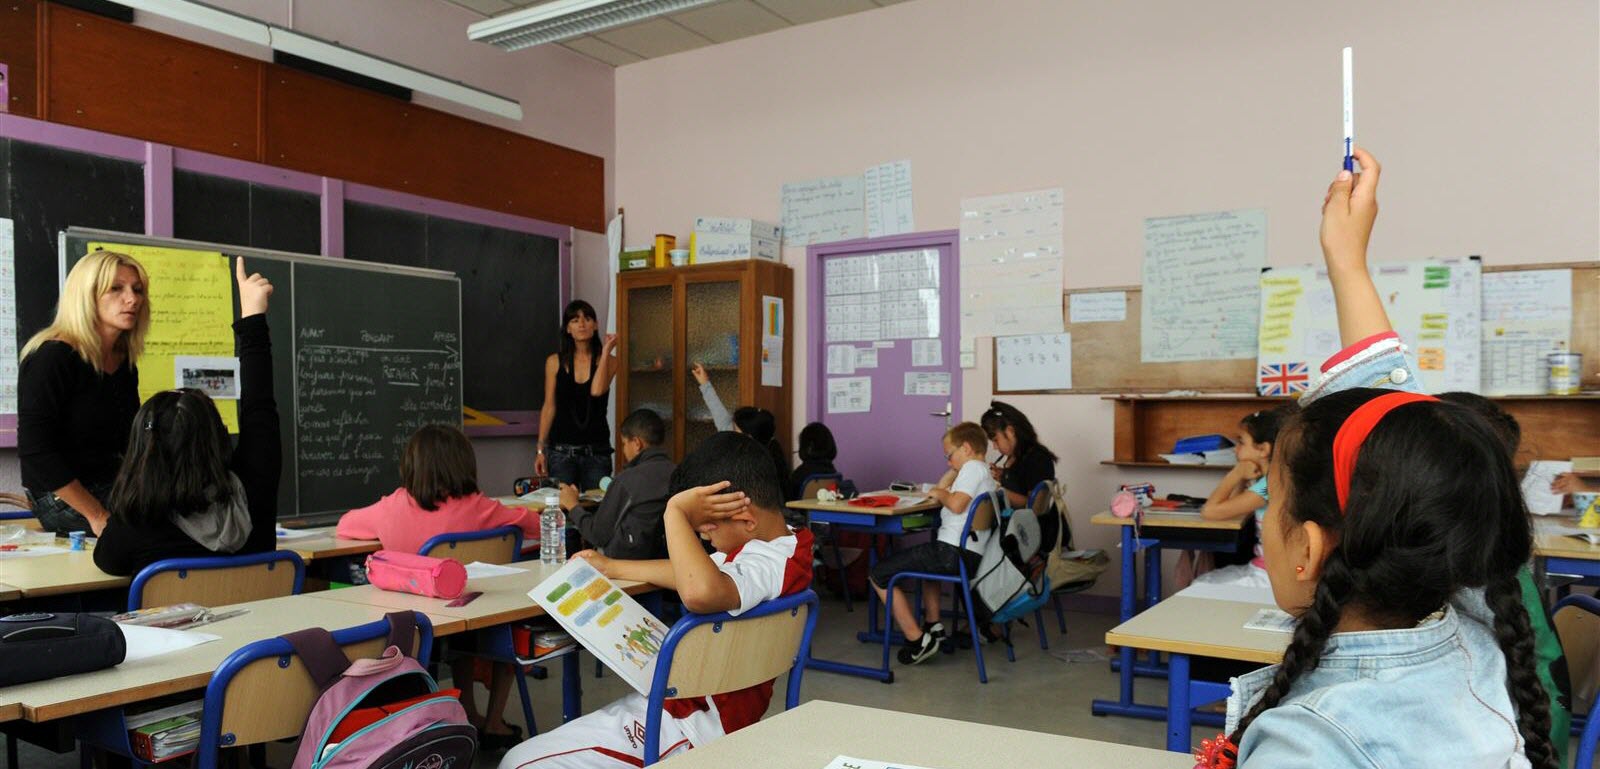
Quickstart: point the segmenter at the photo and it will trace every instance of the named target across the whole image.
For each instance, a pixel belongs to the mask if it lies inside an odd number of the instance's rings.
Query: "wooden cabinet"
[[[778,442],[787,450],[791,429],[793,364],[793,275],[787,266],[755,260],[624,272],[619,276],[617,321],[622,336],[618,348],[623,363],[617,379],[617,424],[636,408],[651,408],[668,422],[667,449],[678,460],[716,430],[690,369],[697,362],[704,366],[722,403],[731,412],[741,406],[751,405],[767,409],[776,416]],[[783,311],[782,378],[777,387],[761,385],[762,347],[765,325],[763,296],[781,298]]]

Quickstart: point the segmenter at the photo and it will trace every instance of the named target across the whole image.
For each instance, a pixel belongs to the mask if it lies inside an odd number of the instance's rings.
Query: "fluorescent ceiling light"
[[[546,43],[557,42],[634,23],[658,16],[708,4],[720,0],[554,0],[540,5],[468,25],[468,36],[471,40],[489,43],[510,52]]]
[[[121,4],[137,10],[161,16],[276,50],[370,77],[499,116],[520,121],[523,117],[522,108],[517,101],[408,67],[391,61],[191,0],[116,0]]]

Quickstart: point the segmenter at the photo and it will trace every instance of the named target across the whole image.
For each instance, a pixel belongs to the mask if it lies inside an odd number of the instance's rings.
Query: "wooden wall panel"
[[[261,62],[102,17],[50,4],[45,10],[48,39],[44,117],[51,121],[252,161],[258,158],[258,98]]]
[[[5,63],[9,70],[8,86],[9,94],[7,109],[10,113],[30,117],[39,117],[37,97],[39,16],[41,3],[36,0],[13,0],[0,4],[0,63]]]

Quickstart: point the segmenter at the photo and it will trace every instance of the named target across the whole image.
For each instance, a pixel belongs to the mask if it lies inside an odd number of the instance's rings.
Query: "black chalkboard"
[[[348,201],[345,206],[345,246],[349,258],[451,271],[461,279],[465,360],[465,405],[488,411],[531,411],[542,407],[544,358],[556,350],[559,341],[560,243],[556,238]]]
[[[275,288],[268,320],[272,335],[275,388],[284,445],[279,517],[301,517],[343,512],[372,502],[397,487],[399,451],[415,428],[425,423],[461,424],[461,282],[447,273],[239,247],[72,228],[66,235],[67,269],[85,254],[90,241],[167,246],[245,256],[249,269],[267,276]]]
[[[241,180],[176,170],[173,179],[174,238],[217,243],[229,243],[294,253],[317,253],[321,251],[320,206],[318,195],[257,184]]]

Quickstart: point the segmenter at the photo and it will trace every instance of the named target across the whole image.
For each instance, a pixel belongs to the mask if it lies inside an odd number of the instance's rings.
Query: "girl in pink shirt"
[[[476,477],[476,458],[470,442],[458,428],[438,424],[422,426],[410,438],[400,460],[401,487],[373,504],[342,515],[335,531],[338,538],[378,540],[385,549],[417,554],[425,542],[439,534],[477,531],[511,525],[522,528],[524,539],[537,541],[540,535],[538,514],[530,508],[510,508],[479,492]],[[509,665],[495,664],[489,686],[488,718],[477,717],[473,701],[473,677],[468,675],[470,658],[463,658],[451,666],[455,685],[462,690],[462,702],[480,733],[480,746],[487,750],[512,746],[521,741],[520,730],[504,722],[503,717],[513,675]]]

